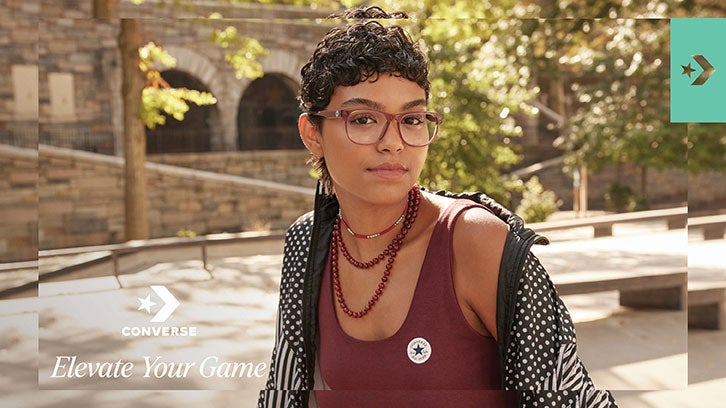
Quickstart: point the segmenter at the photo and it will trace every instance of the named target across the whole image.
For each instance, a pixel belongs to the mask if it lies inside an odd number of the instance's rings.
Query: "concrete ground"
[[[188,254],[147,253],[142,257],[149,265],[140,272],[121,276],[118,281],[111,276],[60,281],[41,285],[38,298],[20,298],[0,301],[0,407],[92,407],[138,406],[142,407],[219,406],[253,407],[265,379],[256,377],[226,378],[219,376],[204,378],[197,369],[205,358],[212,356],[229,363],[268,363],[273,336],[280,263],[280,242],[249,250],[236,247],[222,248],[211,254],[212,262],[211,274],[201,268],[201,264]],[[589,296],[569,296],[564,299],[576,322],[579,352],[598,387],[613,389],[621,407],[716,407],[725,397],[726,383],[726,331],[686,331],[685,312],[633,310],[617,306],[617,294],[608,292]],[[685,265],[688,249],[703,259],[689,262],[715,275],[724,263],[712,256],[726,250],[726,241],[686,243],[685,231],[668,231],[658,225],[637,225],[619,229],[614,238],[585,239],[574,235],[552,237],[555,243],[534,250],[551,273],[576,273],[584,268],[631,268]],[[155,302],[162,303],[149,288],[149,285],[165,285],[181,303],[164,326],[194,326],[199,331],[197,337],[125,337],[120,333],[124,326],[149,326],[152,314],[139,309],[139,300],[150,294]],[[133,361],[135,374],[129,379],[104,379],[50,378],[58,355],[74,355],[85,361]],[[197,365],[183,378],[144,378],[144,356],[161,356],[164,362],[193,362]],[[709,250],[692,250],[703,245]],[[150,310],[158,312],[159,303]]]
[[[618,292],[603,292],[594,294],[566,296],[562,297],[575,322],[578,339],[578,352],[597,387],[615,390],[664,390],[686,388],[688,384],[688,344],[687,313],[683,311],[655,310],[636,310],[619,306]],[[567,274],[583,275],[592,272],[624,271],[643,272],[660,269],[687,269],[687,234],[685,230],[668,231],[663,223],[639,223],[635,224],[616,225],[614,236],[587,240],[591,231],[582,231],[586,236],[577,236],[575,231],[547,234],[553,242],[547,246],[535,246],[533,250],[552,277]]]

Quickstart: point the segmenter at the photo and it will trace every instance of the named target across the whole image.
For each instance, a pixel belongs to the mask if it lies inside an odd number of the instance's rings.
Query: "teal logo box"
[[[726,123],[726,18],[680,18],[671,20],[670,31],[671,38],[670,85],[671,94],[670,115],[671,122]]]

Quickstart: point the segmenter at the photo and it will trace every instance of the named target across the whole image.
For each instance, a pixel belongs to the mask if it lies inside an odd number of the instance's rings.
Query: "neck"
[[[341,223],[341,234],[346,244],[354,255],[363,257],[372,256],[379,252],[389,244],[391,239],[399,233],[403,226],[403,221],[395,225],[396,221],[403,215],[408,203],[408,193],[400,199],[392,202],[382,203],[374,203],[354,197],[338,196],[341,214],[346,224]],[[345,224],[356,234],[365,235],[377,234],[386,231],[386,233],[369,239],[354,236],[345,229]]]
[[[405,215],[405,211],[407,207],[407,199],[394,204],[375,206],[361,205],[348,205],[340,204],[340,213],[344,221],[344,224],[357,234],[368,236],[385,232],[389,234],[399,229],[400,223]],[[370,238],[373,239],[378,238],[378,236]]]

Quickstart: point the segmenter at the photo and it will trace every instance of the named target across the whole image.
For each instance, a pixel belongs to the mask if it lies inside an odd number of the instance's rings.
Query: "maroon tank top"
[[[406,390],[501,390],[500,367],[497,343],[492,337],[486,337],[477,332],[469,325],[461,311],[454,290],[452,270],[452,240],[455,221],[463,211],[477,205],[468,200],[456,200],[444,210],[438,220],[430,239],[408,314],[399,330],[389,338],[372,341],[358,340],[346,334],[342,329],[335,314],[331,284],[330,258],[323,276],[318,312],[320,332],[319,360],[322,377],[331,390],[399,390],[394,393],[384,393],[390,397],[398,396],[406,400]],[[511,407],[515,398],[513,392],[468,392],[464,394],[470,402],[483,402],[492,407]],[[342,393],[330,392],[315,392],[319,402],[329,401],[334,395],[367,399],[376,393],[358,394],[347,391]],[[429,397],[438,393],[426,392]],[[443,400],[451,399],[450,393]],[[391,278],[395,280],[395,268]],[[447,403],[439,406],[454,406]],[[409,396],[422,394],[415,392]]]

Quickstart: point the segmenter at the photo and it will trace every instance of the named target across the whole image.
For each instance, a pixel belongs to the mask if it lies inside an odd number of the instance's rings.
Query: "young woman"
[[[386,27],[375,21],[359,20],[327,33],[302,71],[300,137],[313,156],[312,164],[321,173],[314,211],[299,218],[288,231],[285,244],[276,340],[267,387],[260,395],[260,407],[307,406],[389,406],[413,404],[441,407],[483,406],[500,407],[597,407],[616,406],[609,392],[596,390],[576,354],[574,329],[568,313],[541,265],[529,250],[532,244],[547,241],[523,226],[522,220],[483,194],[429,193],[415,184],[444,117],[428,110],[429,88],[427,60],[400,26]],[[388,14],[377,8],[351,10],[342,17],[360,19],[402,17],[402,13]]]

